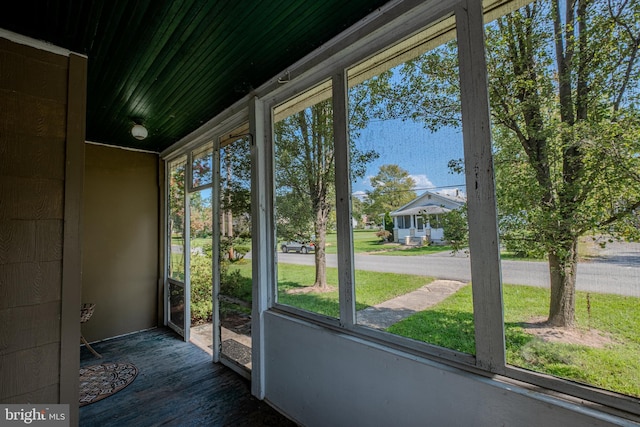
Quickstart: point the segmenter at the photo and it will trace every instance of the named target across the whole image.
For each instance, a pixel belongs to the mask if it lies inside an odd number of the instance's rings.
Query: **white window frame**
[[[277,266],[275,256],[260,258],[276,267],[262,266],[269,279],[268,296],[265,306],[274,311],[303,319],[333,330],[366,339],[479,374],[508,381],[518,380],[573,398],[585,399],[601,409],[613,412],[620,410],[639,416],[638,399],[511,366],[506,364],[502,287],[492,153],[487,71],[484,53],[484,19],[489,20],[530,2],[526,0],[505,0],[485,1],[484,17],[482,1],[472,0],[447,1],[430,0],[422,2],[405,2],[387,17],[386,25],[371,24],[374,29],[364,26],[344,36],[343,49],[335,49],[323,59],[321,54],[305,68],[305,62],[297,65],[298,76],[290,80],[292,73],[287,72],[285,84],[266,93],[262,99],[267,159],[262,160],[266,168],[267,200],[263,201],[274,218],[273,201],[274,190],[273,159],[273,108],[329,78],[332,82],[336,160],[336,181],[348,184],[336,187],[336,209],[339,259],[340,319],[334,319],[277,303]],[[458,49],[467,196],[475,336],[476,342],[475,356],[412,340],[357,325],[355,321],[354,260],[351,217],[347,109],[347,70],[354,65],[410,36],[447,16],[455,16],[455,29]],[[265,224],[269,241],[275,241],[275,228],[272,219]]]

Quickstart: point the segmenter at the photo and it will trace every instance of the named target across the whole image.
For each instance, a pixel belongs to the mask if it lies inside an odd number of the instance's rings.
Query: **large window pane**
[[[220,247],[220,302],[221,352],[223,356],[246,368],[251,369],[251,316],[252,294],[251,235],[251,170],[250,141],[247,137],[226,141],[220,151],[220,222],[221,226]]]
[[[354,230],[356,297],[356,319],[358,324],[470,354],[475,352],[469,257],[467,249],[466,188],[462,172],[463,150],[458,63],[453,17],[355,67],[349,71],[349,127],[352,144],[351,171],[353,184],[352,207]]]
[[[212,319],[212,210],[212,188],[202,190],[189,193],[190,217],[190,279],[191,303],[190,311],[192,327],[209,323]]]
[[[335,262],[335,258],[326,255],[327,237],[335,228],[335,179],[333,125],[333,112],[331,102],[331,85],[327,83],[318,86],[278,107],[274,110],[275,178],[275,191],[276,225],[278,256],[278,302],[336,318],[339,313],[337,282],[335,268],[327,268],[328,263]]]
[[[169,222],[168,226],[169,250],[169,266],[168,277],[183,282],[185,277],[185,181],[186,159],[184,158],[169,163],[169,194],[168,198],[169,206]]]
[[[516,366],[638,397],[640,393],[640,255],[637,206],[640,199],[640,158],[639,65],[635,56],[640,29],[637,18],[638,1],[624,2],[584,2],[586,7],[554,13],[552,1],[535,2],[486,24],[486,40],[501,245],[507,363]],[[557,28],[573,37],[556,40],[553,36]]]

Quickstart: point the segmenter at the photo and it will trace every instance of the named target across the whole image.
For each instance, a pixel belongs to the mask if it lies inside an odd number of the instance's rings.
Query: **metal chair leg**
[[[91,351],[93,355],[99,358],[102,358],[102,356],[94,350],[82,335],[81,336],[81,342],[85,344],[86,347]]]

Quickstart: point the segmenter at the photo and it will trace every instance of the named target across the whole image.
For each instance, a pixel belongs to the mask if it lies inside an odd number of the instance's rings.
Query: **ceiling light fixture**
[[[142,124],[137,123],[132,127],[131,132],[132,136],[136,139],[141,140],[145,139],[148,135],[148,131],[147,130]]]

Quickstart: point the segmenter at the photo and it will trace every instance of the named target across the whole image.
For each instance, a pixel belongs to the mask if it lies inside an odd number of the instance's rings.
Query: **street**
[[[598,259],[579,263],[576,284],[577,290],[640,297],[640,246],[632,246],[624,251],[614,253]],[[453,255],[449,252],[443,252],[430,255],[412,256],[392,256],[355,254],[355,268],[363,270],[421,275],[467,282],[471,280],[470,267],[470,256],[460,253]],[[501,262],[503,283],[545,287],[549,286],[549,269],[547,261],[512,261],[506,260]],[[314,265],[314,254],[277,253],[278,262],[305,265]],[[330,253],[327,257],[327,267],[337,267],[337,256]]]

